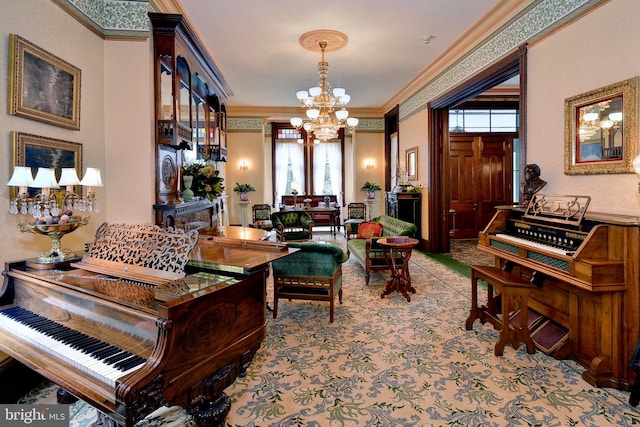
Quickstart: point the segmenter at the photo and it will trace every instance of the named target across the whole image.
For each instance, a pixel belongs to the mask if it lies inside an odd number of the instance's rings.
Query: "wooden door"
[[[512,204],[512,145],[513,135],[479,134],[465,134],[451,134],[449,141],[449,177],[450,195],[449,206],[452,217],[450,235],[454,239],[477,238],[478,234],[489,222],[495,211],[495,206],[508,204]]]
[[[450,233],[451,238],[474,238],[478,236],[477,212],[476,191],[474,184],[475,180],[475,150],[477,146],[476,136],[469,134],[451,134],[449,141],[449,182],[450,194],[449,207],[452,219]]]
[[[479,137],[479,150],[480,154],[477,181],[477,197],[476,201],[478,208],[477,213],[478,231],[482,230],[489,223],[495,212],[495,206],[512,204],[513,167],[512,162],[513,137],[509,135],[501,135],[493,134]]]

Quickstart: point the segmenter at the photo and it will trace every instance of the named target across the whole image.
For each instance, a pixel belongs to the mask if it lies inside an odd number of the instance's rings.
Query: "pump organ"
[[[536,195],[527,208],[508,206],[497,207],[497,211],[488,225],[479,235],[479,248],[495,256],[495,265],[530,280],[538,285],[529,298],[529,307],[567,330],[569,339],[552,353],[559,358],[570,357],[584,366],[583,379],[595,386],[630,390],[635,376],[629,364],[640,333],[640,281],[639,274],[640,218],[618,215],[587,212],[582,199],[584,209],[575,216],[570,215],[564,219],[551,213],[576,200],[574,196]],[[543,208],[535,212],[536,203]]]

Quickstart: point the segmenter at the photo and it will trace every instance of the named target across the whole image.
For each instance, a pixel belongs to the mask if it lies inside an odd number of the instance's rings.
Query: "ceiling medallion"
[[[348,43],[348,38],[344,33],[333,30],[321,29],[307,32],[300,36],[299,41],[300,45],[304,48],[311,51],[317,52],[321,52],[320,42],[326,42],[326,46],[324,50],[327,52],[336,51],[344,47]]]

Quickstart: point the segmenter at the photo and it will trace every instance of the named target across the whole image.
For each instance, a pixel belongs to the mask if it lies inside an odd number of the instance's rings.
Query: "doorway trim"
[[[527,49],[526,44],[521,46],[515,51],[441,96],[428,103],[429,131],[429,163],[428,170],[429,182],[427,194],[428,200],[428,228],[430,237],[426,243],[426,250],[436,253],[450,252],[450,239],[449,232],[452,220],[449,213],[449,203],[448,162],[443,161],[448,152],[449,125],[448,120],[448,113],[449,109],[519,74],[520,143],[521,147],[520,168],[522,172],[526,163],[526,108],[527,76],[526,57]]]

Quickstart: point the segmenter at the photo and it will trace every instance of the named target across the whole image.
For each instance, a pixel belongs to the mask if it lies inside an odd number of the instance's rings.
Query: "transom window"
[[[453,109],[449,111],[449,132],[467,132],[471,133],[490,132],[517,132],[519,127],[519,111],[516,109]]]

